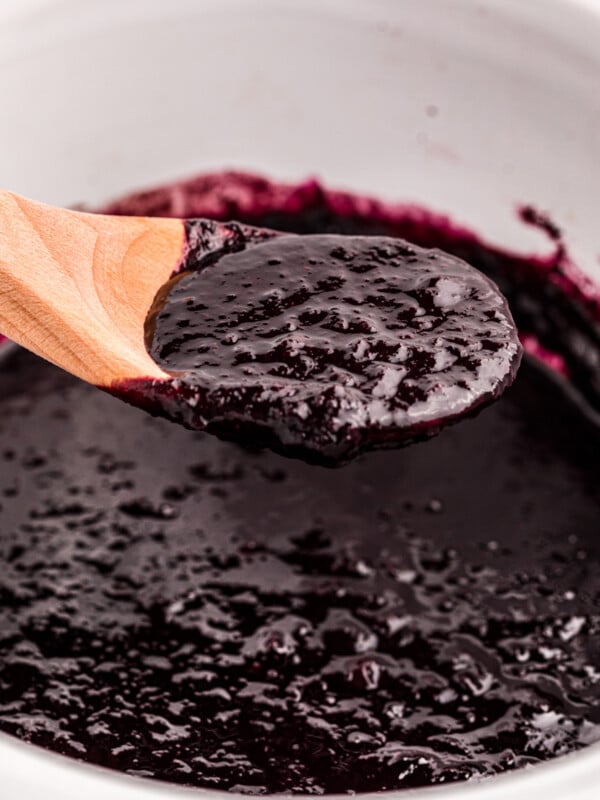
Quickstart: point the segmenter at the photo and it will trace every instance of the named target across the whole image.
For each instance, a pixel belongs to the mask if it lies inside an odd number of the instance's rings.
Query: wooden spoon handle
[[[27,200],[9,192],[0,191],[0,331],[37,354],[89,382],[106,387],[125,378],[165,379],[169,377],[147,354],[144,339],[144,321],[156,293],[178,267],[185,249],[185,229],[182,220],[103,216],[64,210]]]

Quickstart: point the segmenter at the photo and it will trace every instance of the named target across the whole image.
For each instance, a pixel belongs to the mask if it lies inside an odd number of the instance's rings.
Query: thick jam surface
[[[368,448],[405,444],[436,433],[443,426],[498,396],[513,379],[520,360],[520,344],[506,301],[490,280],[461,260],[436,250],[424,249],[390,237],[347,237],[339,235],[278,236],[257,244],[238,235],[236,248],[198,257],[195,269],[179,275],[164,289],[152,321],[151,354],[162,367],[176,376],[186,424],[237,440],[241,438],[314,461],[338,463]],[[169,394],[167,408],[174,402],[180,416],[177,392]]]
[[[123,771],[195,786],[250,792],[326,793],[389,790],[487,776],[568,753],[600,739],[600,487],[600,434],[577,400],[546,370],[527,360],[506,395],[482,414],[417,447],[369,454],[336,471],[247,449],[152,418],[23,353],[17,351],[0,370],[0,729],[58,752]],[[396,234],[451,249],[502,282],[529,347],[569,378],[589,405],[595,401],[596,305],[560,261],[526,260],[500,253],[427,217],[407,216],[351,196],[325,193],[317,187],[282,187],[239,175],[201,178],[180,186],[134,196],[111,210],[230,218],[300,233]]]

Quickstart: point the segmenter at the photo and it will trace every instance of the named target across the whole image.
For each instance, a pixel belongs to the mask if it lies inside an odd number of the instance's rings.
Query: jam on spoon
[[[206,254],[202,245],[191,248],[186,271],[176,276],[160,293],[148,323],[150,351],[157,363],[176,378],[170,385],[147,383],[142,391],[169,415],[189,426],[322,463],[339,463],[366,449],[402,445],[436,434],[441,428],[498,397],[515,376],[522,352],[507,302],[490,279],[457,258],[393,238],[328,235],[279,236],[257,244],[240,231],[235,243],[219,253]],[[203,242],[198,222],[187,223],[189,242]]]
[[[443,426],[495,399],[513,381],[521,355],[516,329],[504,298],[491,281],[455,257],[424,250],[393,239],[282,236],[266,229],[210,221],[93,215],[54,208],[0,191],[0,330],[32,351],[81,378],[146,409],[192,427],[311,460],[333,463],[348,459],[364,449],[405,444],[438,432]],[[150,314],[153,359],[146,350],[144,328],[151,303],[174,275],[178,277],[164,308]]]

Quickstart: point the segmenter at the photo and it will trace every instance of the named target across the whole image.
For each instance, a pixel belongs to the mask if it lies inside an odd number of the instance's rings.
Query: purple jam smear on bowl
[[[476,266],[503,288],[528,353],[512,388],[479,416],[418,447],[369,453],[338,470],[326,470],[264,450],[255,451],[149,417],[18,349],[5,358],[0,373],[0,730],[63,754],[132,774],[198,787],[253,793],[340,793],[393,790],[486,777],[570,753],[600,739],[600,539],[599,306],[597,296],[573,268],[559,240],[552,256],[527,258],[500,251],[433,215],[324,189],[313,182],[294,187],[227,172],[131,196],[110,207],[113,212],[231,219],[297,234],[401,237],[417,246],[440,248]]]
[[[185,259],[186,270],[164,288],[151,319],[151,354],[164,369],[177,377],[165,394],[159,382],[147,384],[145,404],[156,402],[168,415],[190,426],[253,445],[267,445],[285,455],[298,455],[310,461],[335,465],[369,449],[396,446],[434,435],[444,426],[496,399],[514,378],[521,358],[521,346],[507,303],[491,281],[463,261],[437,250],[424,249],[396,238],[329,235],[279,236],[258,242],[241,229],[233,246],[207,254],[201,245]],[[188,241],[202,240],[204,224],[189,222]]]

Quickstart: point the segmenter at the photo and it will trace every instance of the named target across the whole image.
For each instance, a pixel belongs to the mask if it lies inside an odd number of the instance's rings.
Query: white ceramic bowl
[[[0,185],[55,204],[96,203],[128,189],[201,170],[229,166],[251,167],[285,179],[317,174],[330,183],[422,203],[467,223],[495,242],[526,251],[546,249],[543,236],[517,222],[515,205],[526,201],[548,211],[566,231],[567,240],[581,266],[600,279],[598,205],[600,186],[600,2],[589,0],[290,0],[0,0]],[[151,800],[216,794],[178,789],[85,766],[0,735],[0,798],[10,800]],[[457,800],[528,800],[536,791],[547,800],[597,800],[600,795],[600,747],[596,746],[536,768],[481,782],[401,794],[402,800],[412,797]]]

